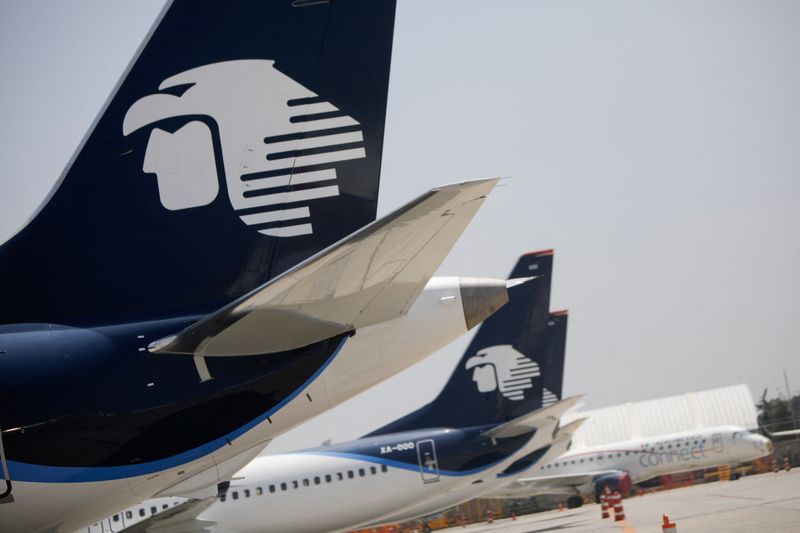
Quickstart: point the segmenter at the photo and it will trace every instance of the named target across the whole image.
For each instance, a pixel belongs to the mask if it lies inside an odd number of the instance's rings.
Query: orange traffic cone
[[[784,468],[786,472],[789,472],[791,469],[791,467],[788,456],[785,456],[784,459]]]
[[[559,511],[562,512],[564,511],[564,505],[563,503],[559,503]]]
[[[623,510],[622,500],[621,496],[618,491],[614,491],[613,496],[613,507],[615,516],[614,519],[616,521],[621,521],[625,520],[624,509]]]
[[[601,503],[601,515],[603,519],[609,518],[609,507],[608,496],[604,493],[600,495]]]
[[[511,519],[512,517],[512,521],[516,521],[516,513],[514,512],[512,512]]]
[[[773,471],[774,473],[778,473],[779,471],[778,464],[777,460],[773,458],[772,463]]]
[[[662,525],[662,533],[677,533],[676,523],[670,522],[668,515],[664,514],[662,518],[663,522]]]

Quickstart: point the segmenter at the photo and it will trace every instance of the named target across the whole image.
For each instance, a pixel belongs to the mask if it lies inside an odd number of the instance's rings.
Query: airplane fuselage
[[[58,526],[68,531],[160,494],[197,496],[214,493],[217,482],[230,477],[260,452],[270,439],[411,365],[467,331],[457,278],[433,278],[405,316],[359,330],[355,336],[343,335],[291,352],[258,356],[205,358],[212,380],[201,381],[192,356],[151,354],[146,345],[191,324],[193,317],[86,328],[57,325],[1,326],[0,336],[0,386],[6,400],[0,408],[0,425],[15,501],[0,506],[0,530],[5,531],[5,524],[13,524],[16,532]],[[60,383],[43,396],[39,391],[51,381]],[[49,502],[44,510],[42,497]]]
[[[445,428],[367,438],[352,442],[293,453],[258,457],[236,474],[224,496],[200,515],[199,519],[217,522],[212,531],[254,532],[263,530],[265,522],[272,530],[291,533],[346,530],[377,519],[441,494],[470,482],[506,459],[531,439],[530,433],[513,438],[493,440],[482,435],[484,428],[450,429]],[[151,515],[151,508],[160,511],[163,505],[172,506],[177,500],[161,499],[147,502],[108,519],[109,524],[125,522],[126,527]],[[313,512],[309,512],[309,502],[313,502]]]

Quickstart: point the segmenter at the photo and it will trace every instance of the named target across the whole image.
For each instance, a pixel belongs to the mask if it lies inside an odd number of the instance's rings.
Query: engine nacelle
[[[608,487],[610,491],[619,491],[620,494],[625,495],[629,494],[632,489],[632,481],[629,474],[623,470],[618,472],[602,474],[597,476],[593,481],[595,496],[598,502],[602,492]]]

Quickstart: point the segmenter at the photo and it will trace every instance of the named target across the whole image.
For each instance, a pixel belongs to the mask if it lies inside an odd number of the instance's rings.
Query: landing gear
[[[579,496],[572,496],[567,499],[566,504],[567,508],[571,509],[581,507],[583,504],[583,498]]]

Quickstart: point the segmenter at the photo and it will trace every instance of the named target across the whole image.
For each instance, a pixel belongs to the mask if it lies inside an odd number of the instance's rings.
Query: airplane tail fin
[[[551,403],[560,398],[565,344],[566,316],[548,314],[553,253],[549,250],[522,256],[512,271],[510,278],[535,277],[530,281],[508,288],[509,302],[482,324],[438,397],[418,410],[372,433],[376,435],[429,427],[468,427],[505,423]]]
[[[175,0],[164,9],[55,187],[29,223],[0,248],[0,293],[9,304],[0,308],[0,323],[103,320],[183,313],[206,313],[237,298],[373,220],[376,214],[394,21],[395,1],[277,1],[241,0],[234,2]]]

